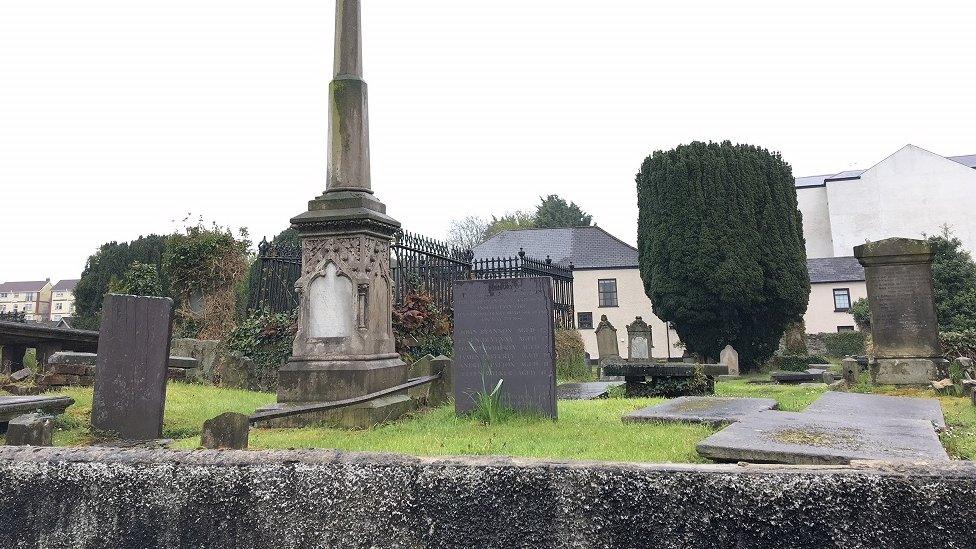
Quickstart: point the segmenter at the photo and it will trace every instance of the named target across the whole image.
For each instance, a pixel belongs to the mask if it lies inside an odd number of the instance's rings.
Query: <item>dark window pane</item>
[[[835,289],[833,291],[835,306],[835,310],[840,311],[846,311],[850,309],[851,303],[849,289]]]
[[[591,312],[578,312],[578,325],[579,329],[593,329],[593,316]]]

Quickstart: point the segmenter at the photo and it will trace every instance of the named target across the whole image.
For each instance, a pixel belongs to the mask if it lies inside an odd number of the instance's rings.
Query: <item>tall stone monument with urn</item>
[[[334,75],[330,88],[328,176],[325,193],[310,201],[307,210],[290,221],[301,237],[302,271],[296,286],[300,297],[299,321],[292,358],[279,372],[278,406],[301,403],[331,402],[359,397],[406,383],[409,370],[395,351],[391,321],[392,291],[390,268],[390,243],[400,224],[386,214],[386,206],[375,197],[371,186],[366,83],[363,79],[361,16],[361,0],[337,0]],[[299,425],[322,421],[349,427],[363,427],[398,417],[411,408],[408,395],[404,392],[343,409],[291,418],[287,423]]]

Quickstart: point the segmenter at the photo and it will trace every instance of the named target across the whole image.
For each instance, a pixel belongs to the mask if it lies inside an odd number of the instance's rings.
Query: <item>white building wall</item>
[[[858,300],[867,297],[865,281],[850,282],[824,283],[811,284],[811,290],[808,308],[804,316],[805,326],[807,333],[833,333],[838,331],[838,327],[845,326],[856,326],[853,316],[848,312],[836,312],[835,307],[833,289],[849,289],[852,304]]]
[[[833,257],[833,241],[830,220],[830,212],[826,187],[806,187],[797,189],[798,208],[803,216],[803,230],[806,243],[807,258]]]
[[[829,229],[832,240],[832,253],[825,256],[819,248],[811,250],[810,241],[818,241],[817,232],[825,230],[819,218],[821,203],[815,196],[817,189],[798,189],[804,220],[804,232],[808,242],[808,257],[851,256],[853,247],[871,241],[892,237],[922,238],[923,234],[938,234],[945,223],[949,225],[968,251],[976,252],[976,217],[970,214],[976,210],[976,170],[910,144],[862,174],[859,179],[826,183],[826,205],[829,211]]]
[[[668,334],[665,323],[653,314],[650,299],[646,296],[638,268],[591,270],[578,269],[574,271],[574,307],[576,313],[589,312],[593,314],[593,329],[580,329],[587,353],[594,359],[599,357],[595,333],[595,329],[600,321],[601,315],[607,315],[609,321],[617,330],[619,350],[622,358],[628,358],[627,335],[626,326],[631,323],[639,316],[651,327],[653,348],[651,351],[652,357],[663,358],[668,356],[668,338],[672,346],[678,340],[677,335],[672,329]],[[599,307],[598,280],[602,279],[617,279],[618,307]],[[671,347],[671,357],[680,357],[683,350]]]

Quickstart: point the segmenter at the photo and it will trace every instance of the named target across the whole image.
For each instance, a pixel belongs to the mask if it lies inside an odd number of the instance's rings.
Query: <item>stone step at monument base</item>
[[[406,390],[399,393],[382,397],[366,402],[329,410],[304,413],[300,415],[274,419],[257,421],[253,425],[258,428],[299,428],[317,425],[328,427],[350,429],[365,429],[388,422],[396,420],[413,411],[416,407]],[[256,412],[287,409],[290,403],[279,403],[257,410]],[[307,403],[293,403],[295,407],[309,404]]]
[[[947,360],[940,358],[876,358],[870,365],[870,372],[873,383],[879,385],[929,386],[930,382],[948,377],[949,371],[949,364]]]

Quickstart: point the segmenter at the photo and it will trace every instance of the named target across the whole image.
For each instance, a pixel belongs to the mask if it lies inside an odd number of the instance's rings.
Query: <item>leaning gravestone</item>
[[[161,438],[173,314],[172,299],[110,294],[104,300],[98,349],[92,412],[92,425],[95,429],[112,434],[127,440],[150,440]]]
[[[871,328],[875,359],[870,367],[874,383],[898,385],[928,385],[930,381],[945,378],[946,362],[942,357],[935,306],[932,271],[933,250],[926,241],[901,238],[891,238],[854,247],[854,253],[860,263],[864,266],[871,317]]]
[[[653,346],[651,342],[651,327],[638,315],[633,323],[627,325],[628,339],[628,359],[646,360],[650,358],[650,350]]]
[[[455,407],[458,413],[466,413],[475,408],[476,396],[486,390],[491,393],[499,380],[503,380],[501,392],[503,405],[556,419],[555,355],[552,283],[549,277],[458,281],[454,289],[454,347],[455,351],[454,378]]]

